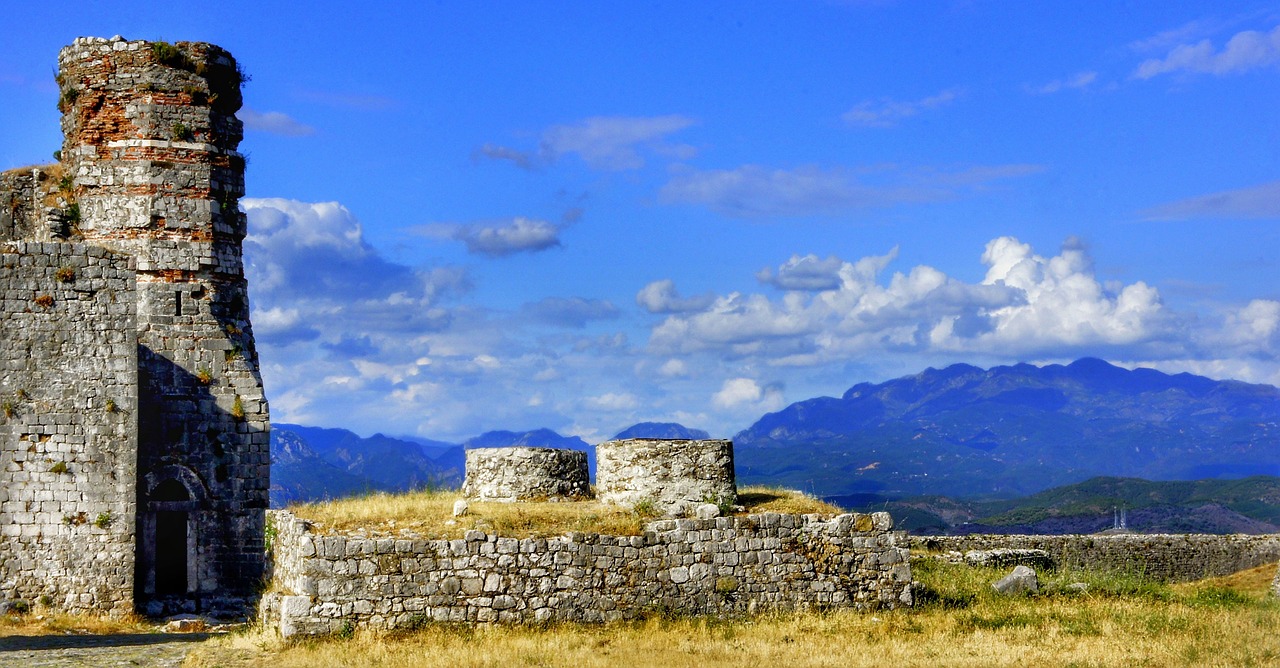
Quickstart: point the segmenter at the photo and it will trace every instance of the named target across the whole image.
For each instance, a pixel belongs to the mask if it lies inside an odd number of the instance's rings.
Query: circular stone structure
[[[541,500],[578,500],[592,497],[591,492],[586,452],[564,449],[516,446],[501,448],[475,448],[466,451],[465,466],[465,480],[461,491],[464,496],[474,500],[507,502]]]
[[[737,502],[732,441],[719,439],[700,440],[635,438],[607,441],[597,445],[597,494],[600,501],[631,506],[647,502],[654,504],[656,510],[667,515],[684,515],[696,505],[710,502],[721,506]]]

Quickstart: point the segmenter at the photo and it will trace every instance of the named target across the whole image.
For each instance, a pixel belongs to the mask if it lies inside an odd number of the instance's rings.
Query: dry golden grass
[[[569,503],[533,502],[523,503],[471,502],[466,516],[454,518],[452,512],[454,501],[459,498],[455,492],[424,491],[398,494],[376,493],[362,497],[296,505],[289,508],[296,515],[314,523],[323,531],[351,532],[361,530],[377,534],[411,533],[430,538],[460,538],[468,530],[477,529],[510,537],[555,536],[574,531],[635,535],[641,532],[645,518],[629,509],[590,501]]]
[[[758,513],[771,512],[787,514],[837,514],[845,512],[838,507],[798,491],[771,486],[755,485],[741,488],[738,495],[738,503],[746,508],[745,513]]]
[[[619,535],[638,535],[652,517],[628,508],[591,501],[553,503],[549,502],[502,503],[490,502],[470,502],[468,515],[458,518],[452,516],[453,502],[460,497],[453,491],[421,491],[409,493],[376,493],[361,497],[295,505],[289,508],[295,515],[315,523],[323,531],[351,532],[361,530],[377,534],[411,533],[432,538],[460,538],[467,530],[478,529],[508,537],[551,537],[575,531]],[[815,513],[839,513],[841,509],[801,493],[777,488],[756,486],[744,488],[739,495],[739,503],[745,506],[745,512]]]
[[[1224,576],[1207,578],[1198,581],[1174,585],[1173,589],[1181,593],[1194,594],[1216,588],[1225,588],[1256,597],[1266,597],[1269,593],[1273,580],[1278,570],[1275,565],[1269,564]]]
[[[144,618],[136,615],[117,617],[90,615],[79,615],[56,612],[37,607],[33,612],[20,615],[0,615],[0,637],[9,636],[25,636],[73,634],[95,635],[106,634],[125,634],[155,632],[155,627]]]
[[[195,651],[186,664],[194,667],[271,666],[275,668],[338,666],[419,667],[626,666],[674,668],[684,666],[931,666],[1268,666],[1280,663],[1280,604],[1266,596],[1260,573],[1276,572],[1271,565],[1254,574],[1171,587],[1124,577],[1078,572],[1049,575],[1043,596],[1006,599],[988,591],[1001,571],[949,565],[917,564],[926,599],[916,610],[869,613],[846,611],[768,615],[740,621],[653,618],[645,621],[600,625],[560,625],[547,628],[433,626],[402,633],[356,632],[352,637],[283,641],[260,629],[209,641]],[[1064,583],[1088,581],[1090,593],[1067,593]]]
[[[57,169],[57,178],[62,176],[60,163],[52,163],[50,164],[40,165],[32,164],[0,171],[0,176],[8,176],[14,174],[25,174],[29,173],[34,169],[40,169],[45,172],[50,172]]]

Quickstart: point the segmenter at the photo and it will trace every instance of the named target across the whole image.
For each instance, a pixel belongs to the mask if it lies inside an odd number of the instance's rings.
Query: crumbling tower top
[[[155,272],[200,272],[238,277],[242,274],[239,253],[215,247],[229,241],[237,250],[246,228],[237,204],[244,191],[244,158],[236,150],[243,136],[243,125],[234,115],[243,103],[240,89],[245,77],[229,53],[207,43],[127,41],[117,38],[80,38],[59,53],[59,80],[64,140],[61,156],[72,182],[79,215],[75,229],[85,240],[134,254],[140,275]],[[185,257],[172,251],[174,243],[192,243],[195,253]]]

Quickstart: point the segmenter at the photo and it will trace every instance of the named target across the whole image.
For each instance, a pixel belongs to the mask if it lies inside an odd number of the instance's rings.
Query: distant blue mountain
[[[708,432],[701,430],[688,428],[678,423],[668,423],[642,422],[634,425],[618,433],[614,438],[619,439],[642,438],[677,439],[710,439]]]
[[[279,503],[345,495],[336,492],[344,488],[352,492],[375,491],[402,491],[427,487],[459,487],[464,473],[460,458],[449,459],[451,448],[461,452],[460,446],[436,441],[425,445],[379,434],[366,438],[344,429],[321,428],[287,424],[273,424],[272,429],[273,450],[272,487],[280,486]],[[318,465],[317,460],[352,478],[341,485],[326,467]],[[312,456],[304,459],[310,466],[298,466],[298,458],[291,459],[286,455],[290,450]],[[325,485],[320,479],[335,480]],[[428,453],[437,454],[433,459]]]
[[[1065,366],[1020,364],[987,369],[959,364],[881,383],[859,383],[838,397],[819,397],[799,402],[764,416],[734,437],[738,482],[785,485],[861,506],[926,494],[956,498],[1014,498],[1104,475],[1170,481],[1280,474],[1280,389],[1146,369],[1128,370],[1088,357]],[[523,446],[568,448],[587,452],[591,471],[595,470],[595,448],[578,437],[566,437],[548,429],[488,432],[459,444],[412,437],[360,436],[346,430],[282,424],[273,426],[272,503],[380,489],[401,490],[430,485],[457,487],[464,478],[465,448]],[[707,438],[707,433],[672,423],[641,423],[621,431],[616,438]]]
[[[270,435],[271,471],[270,502],[272,507],[281,507],[291,503],[351,496],[378,488],[377,483],[346,471],[325,460],[302,437],[290,430],[281,426],[274,426]]]
[[[740,481],[785,484],[826,496],[856,495],[887,499],[935,493],[955,497],[1014,497],[1099,476],[1120,476],[1159,480],[1183,480],[1280,474],[1280,391],[1276,387],[1215,380],[1188,374],[1169,375],[1149,369],[1127,370],[1097,359],[1082,359],[1071,364],[1040,367],[1024,364],[986,369],[959,364],[877,384],[858,383],[838,398],[823,397],[802,401],[765,416],[735,436],[735,457]]]

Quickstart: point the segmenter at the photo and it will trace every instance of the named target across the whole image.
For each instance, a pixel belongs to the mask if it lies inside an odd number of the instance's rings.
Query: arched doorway
[[[187,466],[167,465],[144,476],[144,483],[140,486],[137,537],[135,593],[141,608],[155,615],[191,612],[192,602],[199,596],[202,568],[200,547],[203,543],[201,525],[207,505],[207,492],[199,479]]]
[[[154,565],[154,592],[158,595],[186,594],[189,590],[189,511],[183,507],[189,505],[190,495],[184,485],[176,479],[169,479],[160,483],[152,493],[152,500],[157,507],[172,508],[155,511]]]

